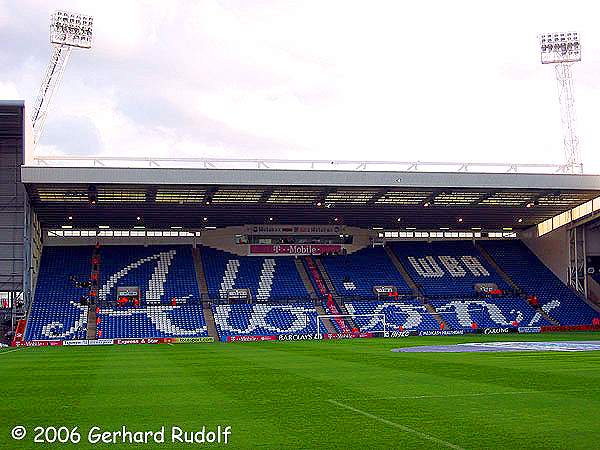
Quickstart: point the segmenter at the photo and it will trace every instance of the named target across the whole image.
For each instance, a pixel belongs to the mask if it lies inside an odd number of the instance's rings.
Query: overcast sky
[[[539,61],[537,34],[548,31],[579,31],[582,37],[583,61],[574,67],[577,125],[585,171],[600,174],[600,28],[598,24],[600,8],[590,1],[428,1],[424,2],[327,0],[310,1],[240,0],[152,1],[0,0],[0,99],[25,99],[29,105],[35,98],[50,55],[49,15],[58,8],[94,15],[94,48],[74,51],[48,117],[37,154],[312,158],[440,161],[563,162],[562,135],[554,70]]]

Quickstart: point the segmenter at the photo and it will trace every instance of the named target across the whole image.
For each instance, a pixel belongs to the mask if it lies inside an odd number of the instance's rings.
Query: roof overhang
[[[177,226],[199,228],[205,225],[222,226],[264,223],[271,218],[277,223],[341,223],[354,226],[414,227],[431,229],[440,227],[497,229],[505,227],[524,229],[600,196],[600,175],[503,173],[478,173],[312,170],[90,167],[59,167],[23,166],[21,174],[39,219],[46,228],[65,224],[66,217],[73,216],[73,226],[96,226],[100,224],[122,227],[134,226],[139,216],[147,228]],[[90,188],[98,194],[97,205],[88,203]]]
[[[350,171],[330,170],[284,170],[262,169],[210,169],[188,168],[131,168],[109,167],[59,167],[25,166],[21,168],[23,182],[36,184],[108,184],[203,185],[312,186],[384,187],[514,189],[591,190],[600,191],[600,175],[540,174],[514,173],[422,172]]]

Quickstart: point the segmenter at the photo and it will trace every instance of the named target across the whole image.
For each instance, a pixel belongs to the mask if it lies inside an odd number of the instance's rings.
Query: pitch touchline
[[[380,422],[403,431],[420,437],[427,440],[431,441],[449,448],[460,450],[464,450],[463,448],[454,444],[442,440],[435,437],[414,429],[369,413],[331,399],[327,401],[340,407],[360,414],[364,416]]]

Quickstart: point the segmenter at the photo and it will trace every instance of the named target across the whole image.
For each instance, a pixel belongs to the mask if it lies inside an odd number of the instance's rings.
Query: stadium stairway
[[[338,296],[337,298],[333,297],[333,301],[336,305],[340,314],[344,315],[348,315],[350,314],[342,298]],[[358,327],[356,323],[352,317],[346,317],[345,320],[347,324],[351,330]]]
[[[200,294],[200,298],[202,302],[202,312],[207,328],[207,332],[209,336],[214,338],[217,342],[219,339],[219,335],[216,326],[212,309],[211,302],[208,298],[208,288],[201,255],[201,247],[192,247],[192,255],[198,288]]]
[[[207,328],[208,335],[217,341],[219,340],[219,336],[215,322],[214,315],[212,308],[212,304],[209,299],[207,282],[202,261],[201,251],[201,247],[194,247],[192,250],[192,255],[198,287],[202,304],[202,312]]]
[[[497,241],[491,240],[480,243],[488,252],[503,268],[526,294],[538,297],[540,306],[551,318],[557,320],[562,325],[573,325],[590,324],[594,318],[599,316],[598,311],[584,298],[575,292],[560,279],[521,241]]]
[[[199,247],[194,247],[192,250],[192,254],[196,275],[199,290],[201,299],[205,299],[208,298],[208,287],[205,274],[204,269],[202,262],[201,251]]]
[[[312,299],[315,299],[315,307],[317,314],[322,316],[328,314],[319,300],[320,296],[317,292],[313,284],[310,279],[310,275],[309,275],[303,262],[300,258],[295,258],[295,264],[299,274],[304,284]],[[336,333],[335,328],[329,318],[323,318],[322,322],[326,329],[327,333],[331,334]]]
[[[318,297],[326,297],[328,293],[327,287],[321,277],[318,270],[313,258],[309,256],[305,256],[303,259],[303,265],[304,265],[310,280]]]
[[[337,332],[334,326],[329,318],[324,318],[323,317],[322,322],[326,329],[327,333],[331,334],[335,334]],[[318,315],[326,315],[328,314],[323,307],[323,306],[320,302],[316,302],[315,308],[317,312]]]
[[[337,292],[321,260],[315,257],[313,260],[328,291],[333,297],[337,296]]]
[[[97,339],[97,321],[96,306],[91,304],[88,307],[88,317],[86,335],[86,339]]]
[[[219,341],[219,333],[218,333],[214,317],[212,306],[210,301],[204,301],[202,304],[202,310],[207,327],[207,331],[209,336],[214,338],[215,341]]]
[[[554,325],[560,325],[559,321],[553,318],[544,310],[539,306],[537,307],[533,307],[533,309],[537,312],[545,319]]]
[[[424,305],[430,314],[431,313],[432,317],[434,317],[437,322],[441,325],[443,324],[445,329],[451,329],[451,328],[448,322],[442,318],[442,317],[433,306],[429,302],[425,301]]]
[[[309,276],[318,298],[323,299],[329,296],[333,297],[334,293],[328,288],[333,286],[330,279],[328,285],[323,276],[323,272],[319,269],[317,261],[312,256],[305,256],[303,259],[303,264]],[[341,319],[336,320],[337,328],[334,324],[334,320],[328,320],[330,327],[334,332],[340,332],[348,328],[346,322],[340,318]],[[323,304],[319,304],[318,314],[340,314],[337,310],[333,311],[328,307],[325,309]]]
[[[474,242],[474,245],[481,255],[490,265],[502,278],[507,284],[514,292],[518,292],[522,290],[518,286],[504,270],[498,265],[494,259],[487,250],[476,242]]]
[[[325,267],[320,259],[316,258],[315,261],[316,265],[327,288],[332,297],[333,302],[337,308],[339,314],[345,315],[349,314],[347,309],[343,302],[342,298],[338,294],[332,281]],[[352,317],[347,317],[343,319],[347,327],[351,330],[358,327]]]
[[[306,268],[302,262],[301,258],[295,258],[294,261],[297,270],[303,283],[304,283],[306,289],[312,299],[316,299],[320,297],[319,296],[310,280],[309,274],[307,273]]]
[[[412,279],[398,258],[394,253],[390,247],[386,245],[384,248],[386,253],[390,259],[397,270],[401,275],[407,284],[411,289],[413,294],[417,299],[423,296],[416,284]]]
[[[502,278],[511,288],[515,293],[519,293],[522,291],[519,287],[505,271],[498,265],[494,259],[486,249],[477,242],[474,242],[475,247],[479,251],[481,255],[490,265]],[[549,322],[556,326],[561,324],[556,320],[550,316],[540,307],[531,307]],[[519,294],[524,298],[526,296]]]

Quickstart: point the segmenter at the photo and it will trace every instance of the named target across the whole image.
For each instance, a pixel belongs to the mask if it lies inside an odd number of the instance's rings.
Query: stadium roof
[[[505,227],[524,229],[600,196],[600,176],[586,175],[499,173],[458,173],[315,170],[161,168],[67,167],[24,166],[22,170],[22,178],[42,225],[48,228],[67,224],[67,217],[72,216],[71,225],[75,227],[96,227],[100,224],[128,228],[142,224],[148,228],[179,226],[194,228],[264,223],[292,224],[299,223],[336,223],[354,226],[432,229],[441,227],[497,229]]]

